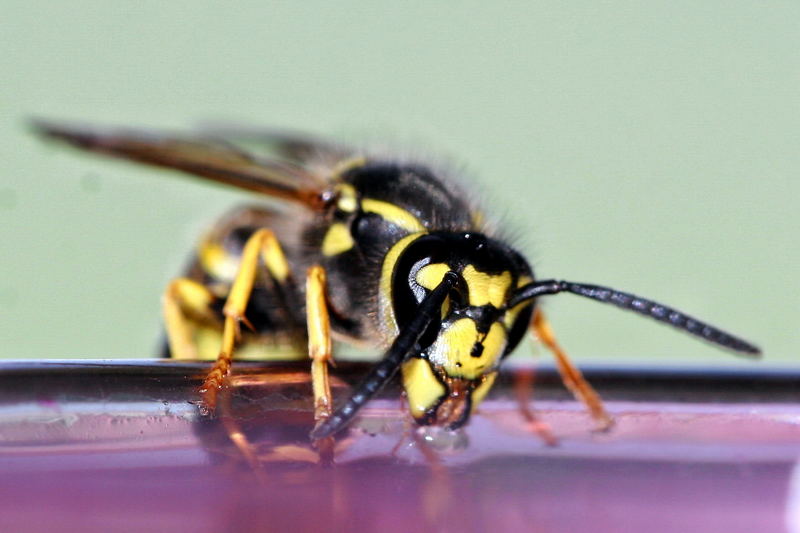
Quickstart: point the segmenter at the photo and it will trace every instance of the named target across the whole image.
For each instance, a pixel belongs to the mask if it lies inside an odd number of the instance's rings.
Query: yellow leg
[[[214,295],[203,285],[193,280],[185,278],[179,278],[170,282],[162,298],[163,312],[171,357],[177,359],[198,359],[199,357],[194,337],[196,328],[195,317],[215,322],[216,318],[210,307],[214,299]]]
[[[308,269],[306,288],[306,300],[309,356],[312,361],[312,381],[315,403],[315,421],[330,417],[331,407],[331,396],[328,372],[328,364],[332,361],[331,348],[330,322],[326,302],[326,275],[324,269],[319,266],[313,266]]]
[[[203,409],[207,414],[214,411],[216,404],[217,393],[230,371],[235,344],[240,336],[240,325],[242,321],[252,329],[244,314],[251,295],[259,265],[263,263],[271,277],[278,283],[288,283],[290,275],[289,264],[273,232],[267,229],[261,229],[254,233],[248,240],[244,247],[238,272],[230,291],[223,310],[225,316],[221,349],[216,362],[207,375],[201,390],[203,398]]]
[[[537,309],[534,314],[531,329],[534,335],[554,354],[559,372],[566,387],[572,392],[574,396],[585,404],[591,415],[598,424],[597,429],[601,431],[608,430],[613,424],[613,419],[606,411],[599,395],[586,380],[578,368],[573,365],[565,351],[560,347],[548,322],[541,311]]]
[[[309,268],[306,281],[306,305],[308,336],[308,349],[311,360],[311,370],[315,412],[314,417],[317,425],[330,416],[332,409],[332,402],[328,371],[328,365],[332,363],[332,353],[329,315],[327,310],[326,281],[325,270],[320,266],[316,265]],[[332,459],[333,446],[334,442],[332,436],[315,443],[325,461]]]

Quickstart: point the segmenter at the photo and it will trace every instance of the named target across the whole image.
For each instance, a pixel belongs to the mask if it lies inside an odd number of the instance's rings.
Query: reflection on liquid
[[[0,531],[155,531],[410,531],[783,531],[789,479],[800,445],[800,407],[785,402],[735,403],[667,403],[612,401],[608,405],[619,421],[613,433],[593,435],[589,419],[573,401],[540,400],[537,411],[560,439],[558,447],[548,446],[530,432],[512,399],[489,400],[464,433],[451,435],[412,431],[396,397],[375,401],[352,430],[337,441],[333,465],[326,465],[307,438],[312,421],[307,374],[295,368],[264,369],[235,376],[216,419],[200,419],[192,402],[197,367],[175,365],[88,370],[84,367],[70,371],[0,372]],[[347,385],[336,382],[334,396]]]

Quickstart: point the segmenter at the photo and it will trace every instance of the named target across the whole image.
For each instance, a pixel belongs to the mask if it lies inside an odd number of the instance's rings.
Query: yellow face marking
[[[451,270],[448,264],[436,263],[426,265],[418,271],[415,279],[418,284],[427,289],[432,291],[439,285],[447,272]],[[441,313],[441,318],[444,319],[452,308],[449,295],[442,304]]]
[[[229,253],[219,244],[210,240],[206,240],[199,245],[198,256],[203,270],[211,275],[221,281],[234,281],[239,268],[239,259]]]
[[[471,306],[482,306],[490,304],[497,308],[501,308],[503,304],[512,279],[510,272],[505,271],[498,275],[489,274],[476,270],[471,264],[464,268],[462,274],[468,286],[469,292],[469,301]]]
[[[410,412],[414,418],[422,418],[428,410],[438,403],[442,396],[446,394],[446,388],[439,382],[429,364],[426,360],[414,357],[403,363],[401,368],[403,384],[406,393]]]
[[[489,392],[497,376],[497,372],[491,372],[485,376],[484,381],[477,387],[473,391],[471,396],[472,402],[471,408],[474,413],[475,410]]]
[[[354,244],[351,232],[345,224],[338,222],[331,225],[324,238],[322,244],[322,251],[323,255],[330,257],[344,252],[352,248]]]
[[[358,202],[357,193],[355,189],[351,184],[343,183],[336,186],[337,201],[337,208],[341,211],[349,213],[355,212],[358,208]]]
[[[410,232],[418,232],[425,231],[425,228],[419,220],[408,211],[390,203],[368,198],[364,198],[361,202],[361,207],[364,212],[373,213],[377,214],[385,220],[402,228]]]
[[[416,275],[416,280],[418,284],[427,289],[432,291],[440,284],[447,272],[451,270],[448,264],[440,263],[432,263],[421,268]]]
[[[381,318],[381,324],[385,332],[387,342],[394,339],[399,333],[399,329],[397,325],[392,304],[392,276],[396,262],[404,250],[414,241],[423,235],[423,233],[416,233],[405,237],[399,240],[389,251],[383,261],[379,291],[379,315]]]
[[[474,320],[467,318],[462,318],[454,322],[443,329],[436,340],[428,351],[429,359],[434,365],[442,367],[446,374],[451,377],[471,380],[476,379],[493,370],[497,365],[506,345],[506,333],[502,325],[496,322],[492,324],[484,339],[480,339]],[[472,356],[473,347],[480,340],[482,340],[483,349],[479,357]]]

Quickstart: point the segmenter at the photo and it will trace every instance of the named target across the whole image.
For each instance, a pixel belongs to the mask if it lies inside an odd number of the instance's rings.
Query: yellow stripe
[[[364,198],[361,202],[362,211],[377,214],[385,220],[402,228],[410,232],[418,232],[425,231],[425,228],[419,220],[408,211],[390,203],[372,199]]]
[[[322,247],[322,251],[323,255],[330,257],[344,252],[352,248],[354,244],[351,232],[345,224],[341,223],[334,223],[329,228],[323,240]]]
[[[333,167],[331,174],[331,179],[335,180],[339,178],[348,171],[366,164],[366,159],[362,155],[341,160]]]
[[[425,233],[416,233],[407,236],[396,242],[386,255],[383,263],[379,291],[379,315],[381,318],[381,327],[388,343],[399,334],[399,329],[397,325],[392,303],[393,299],[392,288],[392,276],[396,262],[403,251],[414,241]]]
[[[355,189],[352,185],[346,183],[342,183],[336,186],[337,202],[337,208],[341,211],[349,213],[355,212],[358,208],[358,204],[357,193]]]

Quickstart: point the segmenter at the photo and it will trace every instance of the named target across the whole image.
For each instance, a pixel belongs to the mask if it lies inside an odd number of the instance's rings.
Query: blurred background
[[[249,195],[143,167],[90,156],[40,142],[26,131],[25,120],[32,116],[116,125],[174,129],[191,128],[201,121],[222,120],[306,130],[336,138],[390,140],[463,163],[467,176],[542,276],[605,284],[661,300],[763,345],[766,365],[797,365],[800,342],[800,296],[797,198],[800,193],[800,3],[702,2],[444,3],[410,2],[388,8],[362,2],[235,2],[236,8],[210,2],[38,2],[6,0],[0,37],[0,340],[2,358],[146,357],[154,355],[160,334],[160,294],[167,281],[179,272],[200,231],[232,205],[253,199]],[[577,361],[730,365],[738,359],[651,322],[566,294],[543,303],[561,338]]]

